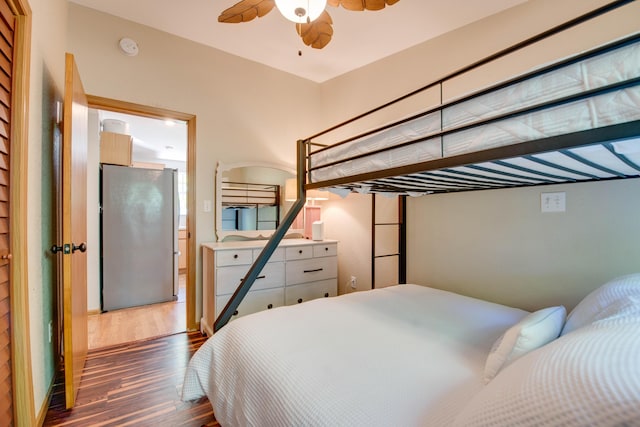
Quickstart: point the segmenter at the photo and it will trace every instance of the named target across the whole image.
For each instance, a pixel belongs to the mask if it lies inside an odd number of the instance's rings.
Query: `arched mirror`
[[[218,241],[233,238],[269,238],[291,206],[292,202],[285,199],[285,184],[288,179],[295,178],[294,169],[284,166],[266,163],[226,163],[218,162],[216,172],[216,192],[215,196],[216,208],[216,233]],[[289,232],[303,231],[293,229]]]

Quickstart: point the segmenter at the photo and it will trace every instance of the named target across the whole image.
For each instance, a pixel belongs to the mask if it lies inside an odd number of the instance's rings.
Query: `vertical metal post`
[[[399,226],[399,246],[398,250],[399,254],[398,265],[398,278],[399,284],[406,284],[406,269],[407,267],[406,258],[406,200],[407,196],[399,196],[398,216]]]
[[[371,289],[375,289],[375,267],[376,257],[375,248],[376,226],[376,195],[375,192],[372,196],[372,206],[371,210],[372,214],[371,225]]]

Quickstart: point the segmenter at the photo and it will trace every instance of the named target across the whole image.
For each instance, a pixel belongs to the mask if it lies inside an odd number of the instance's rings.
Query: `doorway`
[[[194,225],[194,195],[187,185],[195,179],[194,163],[195,141],[195,116],[188,114],[114,100],[89,96],[90,118],[90,128],[97,129],[93,134],[96,139],[98,130],[132,135],[132,160],[134,167],[176,171],[179,197],[179,245],[179,273],[173,301],[110,310],[103,313],[100,298],[100,268],[99,259],[91,263],[97,271],[89,276],[96,280],[89,295],[89,348],[97,348],[196,329],[195,314],[195,280],[193,272],[195,268],[193,236]],[[94,164],[99,164],[99,150],[96,150]],[[94,184],[99,188],[97,169]],[[99,231],[94,227],[96,238],[100,239]],[[92,145],[99,147],[99,139]],[[94,219],[99,223],[99,217]]]

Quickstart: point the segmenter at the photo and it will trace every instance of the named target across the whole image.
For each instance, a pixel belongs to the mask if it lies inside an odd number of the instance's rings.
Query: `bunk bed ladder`
[[[390,278],[388,273],[378,285],[382,287],[397,283],[406,284],[406,196],[398,196],[393,199],[386,200],[373,193],[372,198],[371,274],[371,288],[376,289],[376,279],[378,270],[389,270],[390,263],[396,260],[397,280]],[[397,212],[390,213],[396,209],[380,209],[381,205],[387,205],[393,202],[397,203]],[[382,268],[376,269],[377,264]],[[397,241],[393,238],[397,236]]]
[[[305,198],[306,194],[305,186],[306,176],[306,148],[305,141],[299,140],[297,143],[297,199],[291,207],[270,238],[261,252],[220,314],[216,319],[213,326],[214,333],[227,324],[233,314],[236,310],[279,244],[293,223],[306,202]]]

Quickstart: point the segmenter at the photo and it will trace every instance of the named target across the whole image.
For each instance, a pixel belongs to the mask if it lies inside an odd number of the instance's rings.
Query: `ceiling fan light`
[[[275,0],[276,5],[281,14],[287,19],[296,23],[305,23],[313,21],[321,15],[326,6],[327,0]]]

